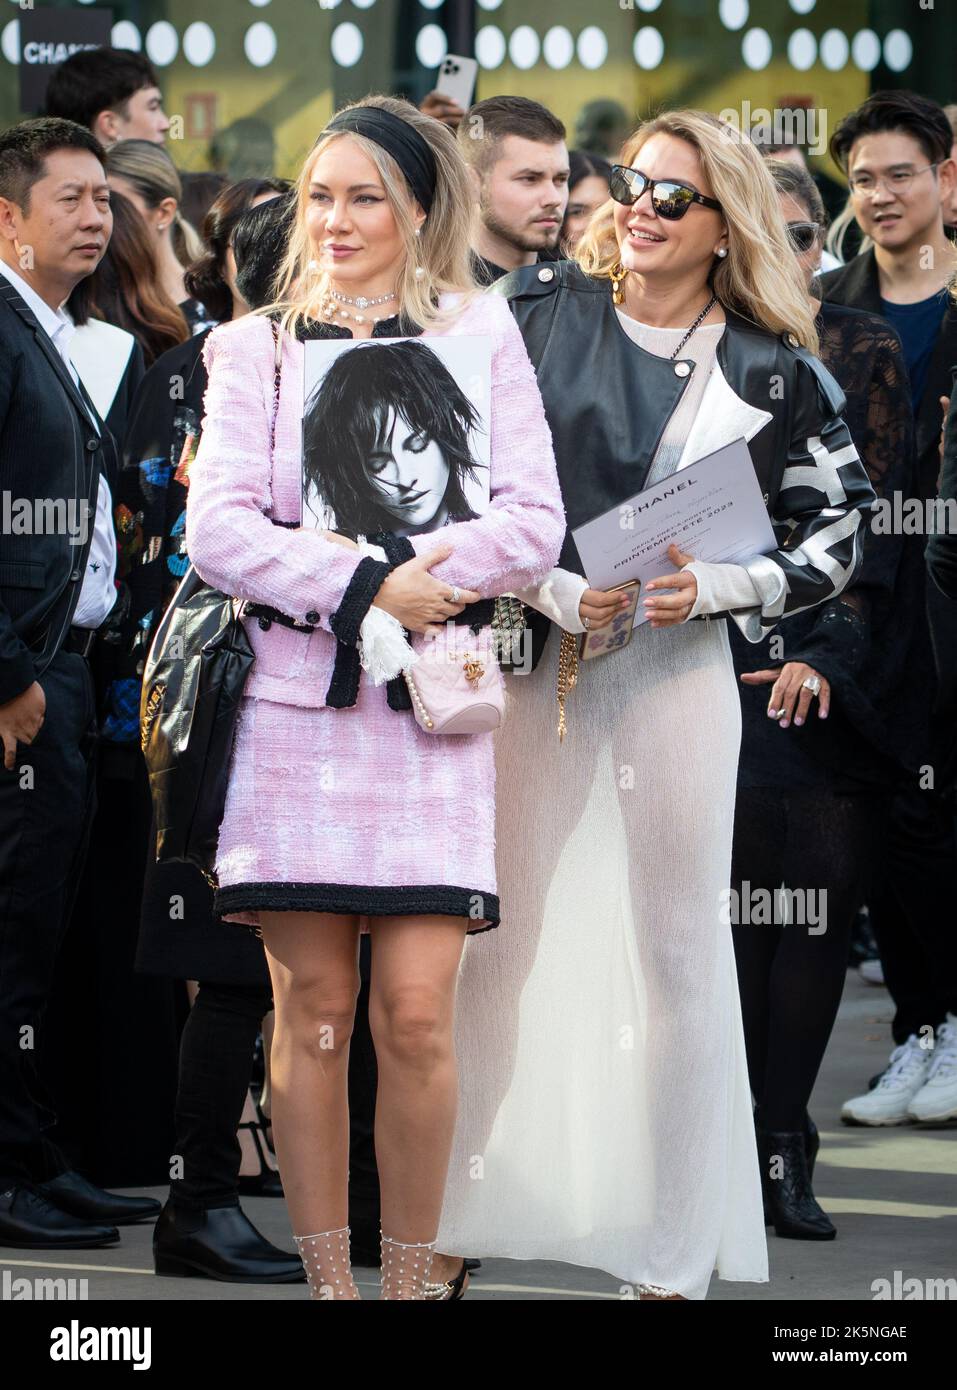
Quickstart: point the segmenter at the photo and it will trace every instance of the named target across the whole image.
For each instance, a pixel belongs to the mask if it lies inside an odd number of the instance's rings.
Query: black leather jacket
[[[745,437],[780,549],[745,564],[764,600],[760,616],[752,614],[745,634],[756,641],[783,617],[829,599],[849,583],[860,565],[862,513],[869,513],[876,498],[842,417],[845,401],[841,389],[822,363],[787,334],[779,337],[727,311],[727,325],[716,349],[720,380],[710,383],[698,415],[713,410],[713,417],[701,420],[701,456],[736,438]],[[536,370],[551,431],[569,527],[558,565],[584,575],[571,530],[642,490],[664,429],[696,367],[691,359],[671,361],[646,352],[630,339],[617,319],[609,282],[586,276],[575,263],[567,261],[513,271],[488,290],[507,297]]]

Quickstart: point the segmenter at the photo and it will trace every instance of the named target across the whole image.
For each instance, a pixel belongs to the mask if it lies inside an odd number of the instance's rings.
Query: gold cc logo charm
[[[463,669],[467,680],[472,683],[476,682],[485,674],[485,667],[479,660],[469,657],[467,657],[463,665]]]

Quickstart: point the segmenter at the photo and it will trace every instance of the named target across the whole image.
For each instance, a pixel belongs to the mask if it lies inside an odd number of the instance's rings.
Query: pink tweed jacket
[[[185,540],[192,564],[204,580],[230,595],[268,605],[300,621],[319,622],[313,634],[298,632],[275,623],[263,632],[254,618],[245,622],[256,656],[246,695],[306,707],[324,706],[338,643],[329,625],[363,556],[334,543],[315,530],[290,530],[273,524],[270,518],[295,522],[300,518],[304,345],[285,335],[273,457],[269,444],[274,392],[274,342],[267,318],[251,315],[212,330],[203,349],[208,378],[201,443],[190,471]],[[444,582],[471,587],[484,599],[538,583],[557,561],[566,525],[549,430],[532,365],[505,300],[484,294],[463,309],[447,332],[491,337],[490,509],[477,520],[458,522],[409,540],[419,555],[446,541],[454,546],[453,554],[430,571]]]

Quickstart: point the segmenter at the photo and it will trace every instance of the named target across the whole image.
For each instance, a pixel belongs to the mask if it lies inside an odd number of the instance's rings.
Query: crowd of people
[[[101,49],[74,54],[51,77],[45,114],[0,134],[0,442],[5,494],[0,587],[0,1247],[69,1250],[117,1243],[122,1225],[152,1221],[155,1271],[254,1284],[304,1281],[315,1299],[358,1298],[353,1266],[381,1266],[383,1299],[461,1299],[480,1257],[558,1260],[608,1271],[646,1300],[705,1298],[711,1279],[767,1281],[767,1228],[783,1239],[832,1240],[838,1232],[812,1189],[819,1134],[808,1109],[851,965],[862,959],[894,1000],[893,1047],[887,1067],[841,1107],[847,1125],[941,1124],[957,1118],[957,943],[951,902],[957,844],[957,388],[957,112],[910,91],[877,92],[837,125],[830,151],[847,178],[846,206],[828,232],[835,187],[794,147],[766,147],[705,111],[667,111],[594,148],[568,149],[563,121],[536,101],[502,94],[463,110],[433,92],[421,105],[378,95],[340,110],[320,133],[297,178],[180,175],[168,151],[160,85],[144,56]],[[396,495],[377,532],[303,525],[303,361],[310,340],[483,338],[490,346],[489,506],[480,514],[444,500],[445,524],[401,525],[417,493],[374,462]],[[207,866],[163,853],[171,804],[144,759],[143,673],[187,575],[238,601],[253,661],[238,707],[214,855]],[[669,548],[670,569],[638,593],[641,620],[621,650],[579,665],[581,636],[622,619],[629,595],[590,587],[572,530],[721,449],[744,440],[778,548],[731,564]],[[509,669],[502,727],[437,737],[410,673],[425,644],[464,637],[496,671],[506,625],[528,659]],[[297,1250],[276,1248],[241,1210],[244,1192],[285,1199]],[[916,498],[926,525],[878,524]],[[169,1186],[165,1204],[101,1186]],[[423,419],[398,386],[390,418]],[[760,897],[792,908],[763,917],[744,906]],[[436,444],[421,424],[410,448]]]

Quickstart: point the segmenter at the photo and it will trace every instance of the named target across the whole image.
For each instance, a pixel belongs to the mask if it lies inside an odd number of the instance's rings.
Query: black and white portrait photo
[[[388,531],[403,535],[433,531],[451,522],[474,519],[487,509],[489,498],[489,434],[490,346],[487,338],[446,336],[346,343],[326,340],[308,342],[305,349],[303,439],[303,525],[337,530],[354,537]]]

